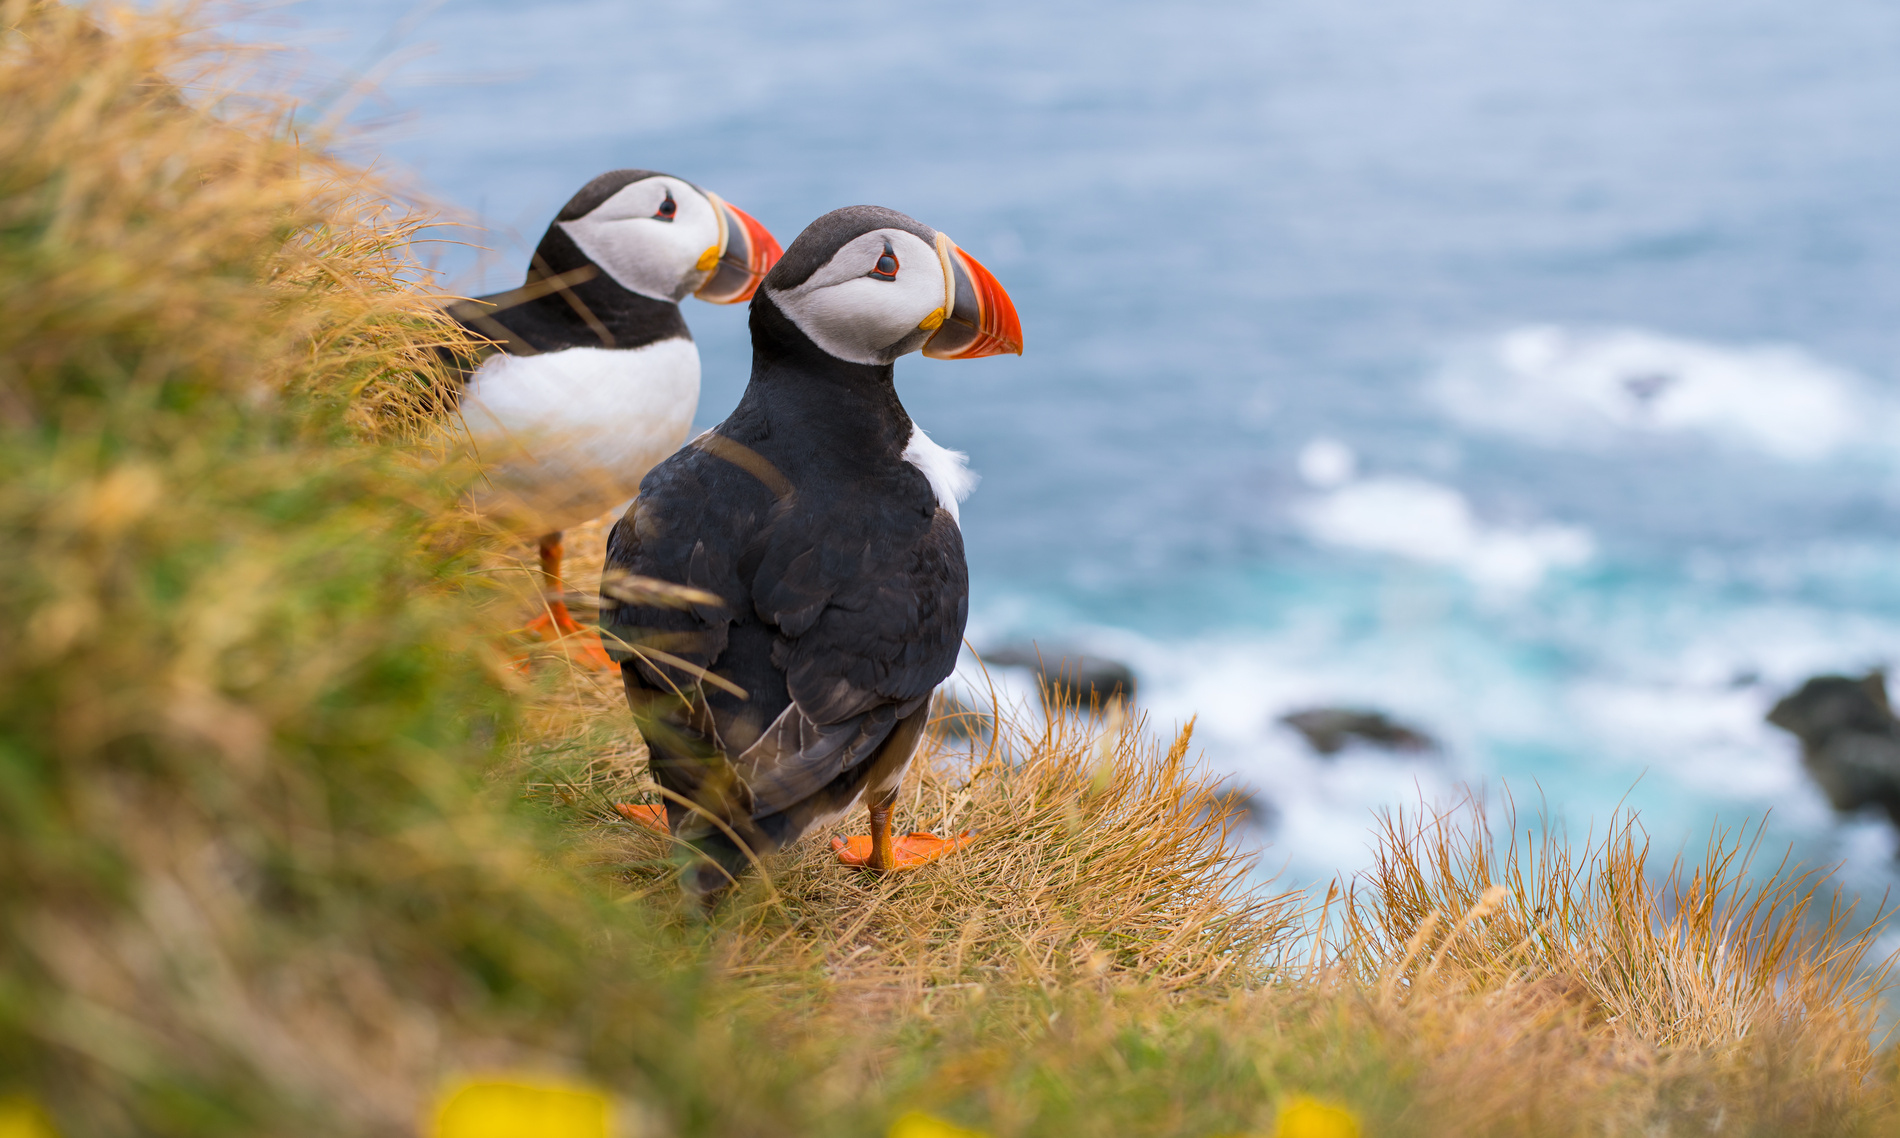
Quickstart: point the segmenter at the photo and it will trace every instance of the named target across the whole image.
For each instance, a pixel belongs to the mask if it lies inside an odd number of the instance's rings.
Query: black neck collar
[[[762,289],[752,300],[749,321],[754,350],[751,380],[731,421],[754,423],[773,439],[776,452],[789,448],[811,459],[832,456],[842,461],[898,459],[908,445],[914,426],[895,392],[893,364],[865,365],[842,360],[822,350],[787,317]]]
[[[529,354],[581,347],[631,349],[669,339],[692,340],[677,303],[647,297],[624,288],[585,256],[558,223],[550,226],[540,244],[523,286],[529,290],[548,279],[593,267],[593,277],[520,303],[510,304],[511,292],[479,299],[508,305],[498,309],[481,304],[457,306],[453,313],[464,325],[489,338],[504,341],[510,354]]]

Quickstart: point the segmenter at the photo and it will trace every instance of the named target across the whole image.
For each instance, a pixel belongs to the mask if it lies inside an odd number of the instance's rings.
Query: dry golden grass
[[[1632,820],[1613,821],[1601,842],[1578,846],[1553,833],[1521,830],[1512,814],[1496,836],[1481,802],[1469,800],[1450,809],[1390,813],[1381,821],[1378,863],[1343,898],[1343,924],[1320,987],[1351,988],[1383,1030],[1413,1039],[1428,1109],[1475,1126],[1482,1121],[1510,1132],[1646,1132],[1661,1119],[1697,1123],[1709,1132],[1806,1133],[1819,1121],[1852,1133],[1854,1121],[1894,1120],[1891,1077],[1872,1040],[1889,963],[1867,960],[1881,924],[1860,923],[1816,875],[1780,866],[1764,877],[1750,872],[1755,847],[1718,835],[1697,864],[1679,859],[1659,872],[1649,864],[1649,842]]]
[[[486,937],[481,897],[532,927],[539,893],[564,903],[536,848],[468,777],[491,751],[470,725],[505,722],[508,710],[481,666],[482,617],[465,575],[456,478],[437,454],[378,443],[426,433],[448,376],[438,346],[460,339],[426,292],[406,246],[418,225],[375,180],[286,132],[287,102],[230,92],[229,61],[185,12],[0,0],[0,413],[0,779],[0,1096],[30,1086],[71,1133],[386,1132],[407,1128],[443,1068],[492,1051],[501,1037],[457,955]],[[494,973],[521,979],[518,956]]]
[[[1297,901],[1255,887],[1225,818],[1211,807],[1216,788],[1187,759],[1191,733],[1184,730],[1171,746],[1145,739],[1134,723],[1109,730],[1071,715],[1031,733],[1005,721],[1002,736],[965,753],[929,740],[899,801],[899,827],[948,834],[975,830],[976,842],[924,870],[885,877],[843,870],[828,849],[830,837],[863,832],[864,818],[854,816],[765,862],[764,879],[743,901],[728,965],[743,975],[822,963],[837,980],[916,992],[993,983],[1049,987],[1132,978],[1166,991],[1261,982],[1281,937],[1298,921]],[[662,863],[660,841],[629,827],[624,857],[638,866]],[[644,870],[628,875],[635,887],[670,888],[663,876]]]
[[[1865,967],[1881,922],[1853,926],[1854,911],[1812,873],[1782,865],[1764,878],[1751,873],[1757,848],[1724,835],[1712,839],[1700,863],[1675,862],[1658,873],[1649,864],[1649,841],[1633,819],[1611,820],[1608,834],[1596,845],[1578,849],[1559,835],[1531,833],[1499,844],[1480,801],[1469,800],[1454,810],[1389,814],[1382,820],[1379,863],[1345,902],[1348,936],[1341,962],[1385,995],[1437,980],[1486,991],[1528,984],[1562,988],[1592,1015],[1627,1035],[1664,1047],[1721,1048],[1770,1023],[1798,1023],[1814,1033],[1868,1039],[1887,966]],[[1518,834],[1513,814],[1504,832]]]
[[[8,318],[0,326],[0,417],[16,425],[72,413],[73,386],[98,392],[120,383],[146,387],[155,401],[191,388],[250,405],[285,393],[322,395],[360,429],[401,434],[425,431],[439,418],[450,381],[439,348],[456,349],[467,341],[425,287],[407,244],[429,218],[400,208],[382,182],[285,132],[290,102],[234,87],[232,52],[210,49],[193,10],[49,4],[39,0],[0,0],[0,155],[0,229],[31,243],[19,252],[40,264],[4,283]]]
[[[1087,1132],[1118,1111],[1071,1109],[1055,1131],[1049,1106],[1010,1080],[1094,1086],[1103,1098],[1160,1096],[1169,1122],[1151,1132],[1194,1132],[1195,1102],[1230,1119],[1289,1090],[1325,1089],[1403,1134],[1876,1133],[1895,1119],[1891,1059],[1872,1039],[1886,969],[1866,959],[1879,925],[1853,924],[1839,906],[1818,914],[1823,882],[1798,870],[1754,875],[1747,849],[1720,839],[1701,863],[1652,866],[1640,830],[1623,821],[1596,845],[1574,846],[1555,834],[1521,835],[1512,816],[1496,838],[1480,803],[1386,817],[1376,867],[1314,907],[1253,883],[1216,784],[1190,760],[1188,733],[1167,744],[1146,740],[1137,720],[1004,715],[995,736],[971,743],[930,736],[900,807],[899,827],[979,830],[980,843],[922,871],[881,880],[838,867],[821,832],[774,858],[713,923],[722,975],[842,1034],[925,1022],[952,1034],[951,1056],[909,1093],[1012,1133]],[[644,757],[614,676],[565,669],[550,657],[528,736],[542,792],[564,799],[595,860],[621,888],[666,905],[677,860],[665,839],[617,819],[610,803],[642,796]],[[1158,1037],[1220,1075],[1176,1071],[1174,1086],[1152,1087],[1128,1051],[1130,1034]],[[888,1083],[907,1053],[890,1041],[832,1075],[855,1094]],[[572,536],[570,564],[577,587],[599,572],[601,522]]]

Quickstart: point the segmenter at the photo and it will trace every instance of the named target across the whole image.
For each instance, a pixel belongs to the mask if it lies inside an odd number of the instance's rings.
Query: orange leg
[[[614,804],[615,810],[623,817],[632,822],[663,834],[670,833],[664,806],[656,804],[648,805],[620,802]]]
[[[914,832],[894,839],[892,832],[892,816],[896,795],[892,795],[870,806],[870,837],[833,838],[832,847],[839,861],[847,866],[885,873],[916,868],[967,845],[974,840],[975,834],[969,830],[954,838],[946,839],[924,832]]]
[[[528,624],[527,630],[544,640],[561,641],[574,640],[564,645],[569,655],[584,665],[605,669],[615,666],[604,650],[596,633],[586,629],[573,619],[565,603],[561,570],[564,551],[561,532],[542,536],[538,544],[545,591],[544,597],[545,611]]]

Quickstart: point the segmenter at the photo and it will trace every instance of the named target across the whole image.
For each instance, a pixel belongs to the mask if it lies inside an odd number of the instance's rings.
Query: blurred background
[[[984,481],[962,512],[972,571],[972,642],[1094,653],[1131,667],[1157,730],[1194,717],[1206,756],[1259,793],[1265,871],[1300,885],[1367,862],[1372,810],[1479,785],[1584,832],[1627,804],[1663,848],[1699,848],[1713,826],[1769,816],[1767,841],[1877,894],[1895,879],[1893,830],[1880,816],[1836,814],[1802,770],[1796,740],[1762,721],[1774,701],[1815,672],[1861,673],[1900,654],[1900,320],[1900,7],[1883,0],[1294,0],[917,4],[435,0],[409,7],[365,0],[307,0],[234,19],[237,36],[292,46],[312,108],[361,130],[357,146],[467,225],[424,253],[464,295],[514,286],[553,212],[592,175],[627,165],[673,172],[721,193],[789,241],[820,212],[861,201],[891,206],[947,232],[995,271],[1021,310],[1026,355],[947,365],[911,356],[898,365],[901,398],[939,443],[967,452]],[[717,423],[739,397],[750,364],[744,310],[686,305],[706,369],[699,424]],[[1280,717],[1316,707],[1378,712],[1436,746],[1317,748]]]

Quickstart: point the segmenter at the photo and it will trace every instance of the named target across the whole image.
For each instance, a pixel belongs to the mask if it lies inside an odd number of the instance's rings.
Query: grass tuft
[[[923,992],[1001,984],[1055,988],[1138,981],[1164,992],[1240,987],[1265,980],[1281,939],[1298,923],[1300,905],[1255,883],[1229,818],[1215,807],[1219,788],[1188,757],[1192,725],[1165,746],[1146,736],[1140,724],[1057,716],[1031,726],[1006,716],[992,739],[960,753],[932,735],[920,754],[899,805],[898,826],[947,834],[975,830],[976,843],[923,870],[886,877],[843,871],[829,850],[829,838],[862,832],[865,820],[855,814],[765,863],[765,879],[729,919],[734,972],[758,975],[819,966],[856,987]],[[616,822],[618,854],[630,867],[625,879],[639,892],[671,890],[664,838]]]
[[[1340,960],[1387,996],[1452,982],[1478,991],[1530,984],[1557,990],[1621,1032],[1666,1047],[1717,1048],[1732,1045],[1767,1023],[1798,1023],[1840,1057],[1865,1063],[1888,966],[1867,967],[1882,921],[1854,922],[1855,907],[1813,873],[1781,864],[1765,877],[1752,871],[1760,843],[1718,832],[1696,864],[1679,857],[1659,872],[1650,866],[1650,842],[1634,818],[1613,819],[1603,840],[1579,847],[1549,829],[1498,842],[1481,801],[1472,798],[1451,810],[1389,813],[1381,821],[1378,863],[1344,906],[1349,936]],[[1830,1045],[1850,1038],[1864,1043],[1844,1052]],[[1519,834],[1513,813],[1505,832]]]

